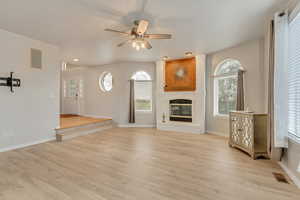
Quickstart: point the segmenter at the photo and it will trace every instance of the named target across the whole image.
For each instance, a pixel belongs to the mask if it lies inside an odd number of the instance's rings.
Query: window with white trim
[[[147,72],[143,71],[138,71],[130,78],[134,80],[135,80],[135,109],[136,111],[145,112],[152,112],[152,82],[151,77]]]
[[[236,109],[237,89],[237,74],[238,70],[242,69],[240,62],[238,60],[230,59],[226,59],[218,65],[214,74],[214,115],[217,116],[228,116],[230,111],[234,110]]]
[[[137,81],[139,80],[143,81],[143,80],[147,81],[151,81],[151,77],[147,72],[143,71],[139,71],[135,73],[134,74],[132,77],[132,79]]]
[[[299,15],[292,20],[289,25],[289,45],[288,68],[288,121],[289,119],[288,127],[289,135],[294,138],[300,141],[300,15]]]
[[[99,85],[102,91],[107,92],[111,91],[113,87],[113,77],[111,73],[109,72],[106,72],[102,73],[102,74],[99,79]]]

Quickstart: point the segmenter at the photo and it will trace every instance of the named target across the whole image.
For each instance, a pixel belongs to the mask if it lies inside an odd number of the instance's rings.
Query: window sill
[[[229,119],[229,115],[227,115],[215,114],[214,117],[215,118],[219,119],[228,120]]]
[[[136,110],[136,113],[147,114],[152,114],[154,112],[150,111],[146,111],[140,110]]]

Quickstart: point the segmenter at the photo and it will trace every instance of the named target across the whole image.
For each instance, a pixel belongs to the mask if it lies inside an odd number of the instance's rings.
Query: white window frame
[[[139,82],[140,80],[140,82],[144,81],[146,82],[148,81],[152,83],[152,79],[150,75],[150,74],[145,71],[136,71],[131,77],[131,79],[136,80],[134,81]],[[136,108],[136,97],[135,100],[135,110],[136,112],[145,113],[152,113],[153,111],[153,83],[152,85],[152,96],[150,100],[150,104],[151,106],[150,110],[140,110]],[[148,78],[144,80],[138,79],[136,79],[136,74],[140,73],[141,72],[146,73]],[[147,100],[149,99],[144,99]],[[141,100],[143,100],[142,98]]]
[[[296,20],[299,16],[300,18],[299,14],[300,16],[300,3],[297,4],[297,5],[291,13],[290,12],[289,19],[289,26],[291,22],[292,23],[293,23],[295,19]],[[294,133],[292,133],[289,129],[288,131],[288,138],[297,143],[300,144],[300,137]],[[300,165],[299,163],[299,167],[298,171],[300,172]]]
[[[113,74],[110,72],[109,72],[106,71],[102,73],[99,78],[98,82],[99,88],[102,90],[100,91],[107,92],[111,92],[113,89]],[[111,74],[112,78],[112,88],[109,90],[108,90],[104,87],[104,83],[103,82],[106,75],[109,75],[107,74]]]
[[[219,83],[218,85],[219,80],[222,80],[232,78],[237,78],[237,75],[231,74],[232,75],[228,75],[216,77],[214,79],[214,116],[217,117],[224,118],[228,118],[229,116],[229,114],[220,114],[219,111],[219,97],[218,99],[219,95]]]
[[[153,101],[154,100],[150,99],[150,103],[151,107],[150,110],[139,110],[136,108],[135,107],[136,112],[147,113],[152,113],[153,111]],[[145,99],[140,99],[143,100]],[[135,104],[136,107],[136,102]],[[134,100],[136,101],[136,99]]]
[[[240,61],[236,59],[229,58],[220,62],[217,66],[215,70],[213,78],[214,90],[214,94],[213,101],[214,99],[213,108],[213,116],[215,117],[227,119],[229,118],[229,114],[220,114],[219,111],[219,90],[219,83],[218,85],[219,80],[221,80],[231,78],[237,78],[237,73],[230,73],[219,75],[217,75],[218,72],[222,65],[228,61],[232,60],[234,61],[238,61],[240,64]],[[244,70],[241,64],[240,65],[239,69],[242,70]]]
[[[147,81],[152,81],[152,79],[150,75],[150,74],[145,71],[138,71],[134,72],[134,73],[131,78],[132,79],[138,81],[138,80]],[[146,79],[137,79],[137,74],[138,74],[141,73],[145,75],[146,77]]]

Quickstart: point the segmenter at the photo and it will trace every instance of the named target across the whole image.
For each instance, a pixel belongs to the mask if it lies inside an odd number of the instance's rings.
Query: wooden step
[[[90,124],[84,123],[86,124],[78,125],[73,127],[61,128],[57,128],[56,131],[56,140],[59,142],[81,136],[91,134],[100,132],[107,129],[113,128],[114,125],[112,120],[110,119],[107,120],[98,122],[88,123]]]

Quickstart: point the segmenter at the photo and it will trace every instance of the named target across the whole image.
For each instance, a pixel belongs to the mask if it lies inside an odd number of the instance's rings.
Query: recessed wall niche
[[[42,51],[38,49],[31,48],[31,68],[42,69]]]

